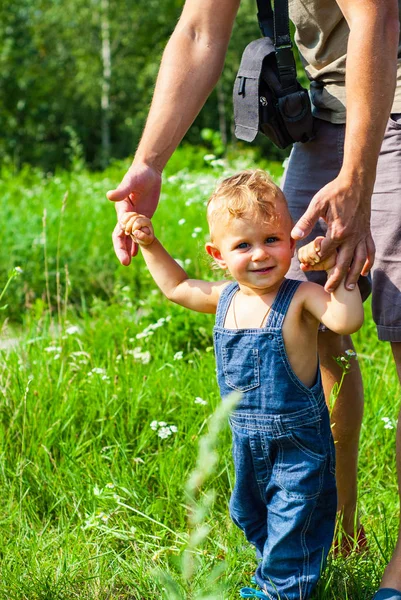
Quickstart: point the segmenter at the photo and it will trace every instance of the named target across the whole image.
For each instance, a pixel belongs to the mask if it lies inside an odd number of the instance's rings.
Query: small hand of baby
[[[298,251],[298,258],[300,262],[300,266],[301,270],[306,271],[329,270],[335,266],[336,262],[336,253],[334,252],[324,259],[322,260],[320,256],[320,250],[322,241],[325,237],[319,236],[313,241],[300,248]]]
[[[122,231],[124,231],[125,235],[130,235],[133,240],[140,245],[147,246],[151,244],[155,239],[153,227],[150,219],[143,215],[133,212],[126,212],[122,217],[119,223]]]

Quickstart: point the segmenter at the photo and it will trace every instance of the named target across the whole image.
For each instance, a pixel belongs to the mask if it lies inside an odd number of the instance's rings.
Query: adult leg
[[[372,308],[380,341],[390,341],[399,378],[401,382],[401,216],[401,115],[392,115],[388,123],[379,158],[374,193],[372,197],[372,232],[376,247],[376,258],[373,273],[373,285]],[[401,530],[399,530],[399,535],[392,559],[386,568],[380,588],[400,590],[398,598],[401,598]],[[401,492],[401,415],[398,424],[396,450],[397,468],[400,496]],[[384,598],[386,593],[384,589],[377,598]],[[390,600],[398,596],[389,596]]]
[[[401,591],[401,519],[398,535],[398,540],[391,560],[385,570],[380,587],[390,588],[394,588]],[[396,436],[396,456],[397,466],[398,486],[400,497],[401,499],[401,412],[400,410]],[[393,342],[391,345],[399,379],[401,383],[401,343]]]
[[[350,369],[344,379],[340,393],[334,405],[330,407],[331,413],[332,431],[335,442],[336,452],[336,476],[338,499],[338,509],[342,517],[342,526],[344,533],[352,538],[359,526],[356,510],[357,506],[357,484],[358,450],[360,432],[363,414],[363,386],[359,366],[357,360],[352,360]],[[338,335],[330,331],[319,332],[319,354],[323,384],[326,402],[329,401],[331,391],[335,383],[340,381],[342,373],[341,367],[335,362],[333,358],[344,354],[345,350],[353,348],[351,337]]]

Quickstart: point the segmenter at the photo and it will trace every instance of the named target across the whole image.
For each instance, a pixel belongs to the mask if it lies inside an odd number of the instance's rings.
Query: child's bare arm
[[[153,227],[150,219],[137,213],[126,213],[120,225],[127,235],[131,235],[134,241],[139,244],[146,264],[155,282],[165,296],[170,300],[187,308],[200,312],[215,313],[221,291],[227,285],[228,281],[210,282],[199,280],[189,279],[187,274],[170,255],[154,235]]]
[[[304,305],[305,309],[332,331],[341,334],[348,334],[353,333],[359,329],[363,322],[363,307],[358,285],[352,291],[345,289],[343,280],[337,289],[329,295],[322,286],[312,283],[307,283],[304,287]],[[312,242],[301,248],[298,253],[302,270],[326,270],[329,277],[335,266],[336,258],[335,252],[321,262],[319,254],[322,237],[318,237]]]

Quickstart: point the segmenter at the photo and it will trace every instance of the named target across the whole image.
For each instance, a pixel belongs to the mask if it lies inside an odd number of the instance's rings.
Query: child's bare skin
[[[300,262],[300,267],[302,271],[324,270],[329,271],[336,265],[336,253],[334,252],[323,260],[321,259],[320,254],[321,244],[325,237],[319,235],[316,239],[302,247],[298,251],[298,258]]]
[[[150,219],[138,213],[132,212],[126,212],[123,216],[120,222],[121,229],[127,236],[129,235],[138,245],[146,246],[150,245],[155,239],[153,227]]]

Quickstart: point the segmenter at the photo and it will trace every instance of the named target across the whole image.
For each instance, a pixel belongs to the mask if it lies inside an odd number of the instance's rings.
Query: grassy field
[[[13,268],[20,265],[24,272],[12,281],[0,303],[9,305],[0,312],[0,477],[2,493],[0,499],[0,598],[33,600],[108,599],[235,599],[241,586],[248,584],[255,567],[254,553],[228,518],[227,504],[232,483],[229,431],[224,427],[219,435],[217,463],[213,466],[213,455],[204,449],[200,460],[205,480],[195,499],[185,494],[185,484],[197,461],[199,440],[206,434],[213,411],[220,405],[214,370],[211,316],[195,314],[167,302],[155,288],[139,256],[128,269],[118,265],[112,251],[110,235],[115,220],[113,208],[103,195],[120,179],[127,165],[116,165],[104,173],[93,174],[80,170],[46,176],[29,169],[17,174],[3,172],[0,184],[1,229],[0,264],[0,294]],[[360,456],[360,510],[369,540],[369,555],[330,559],[315,596],[318,600],[370,599],[395,542],[398,513],[395,468],[395,431],[399,394],[388,345],[378,343],[368,307],[365,326],[355,337],[366,390],[366,405]],[[199,152],[184,149],[177,153],[167,172],[160,207],[154,220],[155,229],[174,257],[182,261],[191,276],[215,277],[203,249],[206,233],[204,203],[217,178],[247,164],[205,162]],[[187,513],[195,514],[204,528],[198,544]],[[278,178],[281,165],[267,165]],[[192,535],[188,552],[184,554],[190,529]]]

